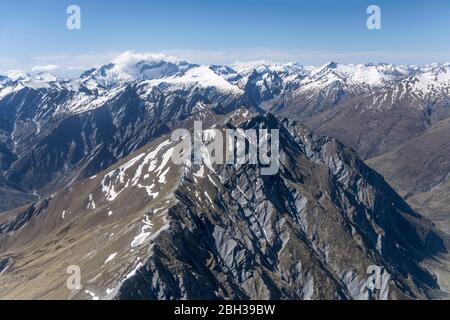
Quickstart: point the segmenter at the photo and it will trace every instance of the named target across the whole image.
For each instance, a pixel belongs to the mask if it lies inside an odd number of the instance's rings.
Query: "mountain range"
[[[332,62],[320,67],[262,62],[204,66],[173,58],[155,57],[139,61],[123,59],[85,72],[77,79],[62,79],[48,73],[30,74],[16,72],[0,76],[0,171],[0,240],[0,298],[145,299],[226,298],[243,299],[369,299],[373,293],[366,287],[368,266],[377,265],[384,269],[380,298],[433,298],[445,296],[448,289],[448,246],[450,186],[448,152],[450,64],[399,66],[388,64],[345,65]],[[164,160],[171,149],[169,135],[175,128],[192,128],[192,120],[200,120],[216,128],[279,128],[281,133],[282,169],[273,177],[261,176],[259,166],[221,166],[198,168],[194,165],[176,166]],[[85,281],[82,291],[70,292],[64,285],[67,264],[80,265]]]

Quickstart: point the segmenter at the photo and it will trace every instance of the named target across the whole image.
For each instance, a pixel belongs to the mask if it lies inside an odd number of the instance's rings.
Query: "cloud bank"
[[[39,65],[35,66],[30,70],[33,72],[50,72],[55,71],[59,69],[59,66],[57,65],[52,64],[48,65]]]

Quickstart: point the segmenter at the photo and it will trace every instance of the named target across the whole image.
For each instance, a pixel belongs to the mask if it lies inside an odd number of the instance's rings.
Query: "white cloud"
[[[126,67],[133,66],[140,61],[146,60],[147,61],[161,61],[161,60],[173,62],[179,61],[180,59],[168,55],[163,53],[138,53],[134,51],[126,51],[115,58],[112,62],[117,65],[121,67]]]
[[[57,65],[52,64],[48,65],[41,65],[35,66],[30,70],[33,72],[50,72],[55,71],[59,69],[59,66]]]

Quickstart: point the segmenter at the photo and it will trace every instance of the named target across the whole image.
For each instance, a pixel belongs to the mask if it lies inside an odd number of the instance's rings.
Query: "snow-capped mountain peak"
[[[182,76],[187,70],[199,66],[186,61],[166,56],[149,54],[144,55],[127,52],[118,57],[111,63],[100,67],[96,69],[92,69],[81,75],[81,81],[85,83],[89,86],[95,86],[98,84],[104,87],[110,87],[125,82],[153,80],[176,76]]]
[[[59,78],[51,73],[47,72],[40,72],[34,77],[37,81],[38,80],[45,82],[54,82],[58,80]]]
[[[26,80],[32,77],[31,76],[31,75],[21,70],[11,70],[7,72],[6,71],[5,76],[12,81],[15,81]]]
[[[174,73],[173,75],[169,75],[168,76],[152,79],[146,82],[153,86],[159,85],[163,83],[174,86],[175,89],[188,89],[192,87],[211,88],[215,88],[222,91],[230,93],[239,94],[243,93],[239,87],[233,84],[231,80],[222,74],[218,74],[216,70],[218,70],[210,66],[190,65],[181,72]]]
[[[253,62],[246,62],[248,63],[239,62],[232,65],[233,69],[237,71],[240,74],[244,76],[250,75],[251,73],[255,72],[259,74],[276,73],[284,75],[299,74],[304,73],[307,67],[301,65],[295,62],[281,63],[277,63],[265,61],[255,61]]]
[[[0,76],[0,88],[10,87],[11,90],[14,86],[17,90],[17,88],[22,87],[27,87],[36,89],[43,88],[48,88],[54,85],[58,85],[58,83],[61,79],[54,75],[48,72],[32,73],[32,74],[24,72],[20,70],[11,70],[13,71],[6,72],[5,76]]]
[[[323,78],[351,83],[359,85],[379,86],[405,77],[409,73],[402,67],[397,67],[391,64],[351,64],[347,65],[330,62],[321,67],[313,70],[312,70],[310,78],[314,80],[325,79]]]

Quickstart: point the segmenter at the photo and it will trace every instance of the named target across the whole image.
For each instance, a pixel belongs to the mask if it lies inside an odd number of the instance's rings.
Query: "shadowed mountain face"
[[[50,197],[23,208],[5,213],[0,217],[1,298],[144,299],[223,299],[302,299],[429,298],[439,294],[439,284],[434,276],[422,266],[423,262],[446,252],[446,241],[431,223],[413,211],[378,174],[364,164],[353,151],[331,138],[314,136],[304,125],[267,114],[259,115],[240,109],[231,113],[219,113],[210,108],[198,112],[184,122],[182,127],[191,128],[193,119],[201,119],[206,124],[219,130],[227,128],[280,130],[280,170],[273,176],[262,176],[260,165],[219,165],[211,163],[208,152],[202,152],[203,164],[195,164],[191,161],[176,166],[169,160],[176,144],[164,135],[101,173],[67,187]],[[80,266],[83,288],[73,291],[66,288],[66,268],[70,265]],[[371,275],[366,272],[372,266],[382,267],[380,291],[375,293],[369,285]]]
[[[392,151],[369,160],[368,163],[372,166],[376,168],[387,177],[389,181],[408,201],[412,205],[426,215],[433,218],[434,222],[441,228],[447,232],[450,232],[450,227],[448,211],[448,193],[450,170],[449,172],[450,160],[448,156],[450,153],[450,145],[448,138],[450,131],[449,121],[445,120],[437,123],[429,128],[424,134],[401,145]],[[425,168],[420,171],[419,168]]]

